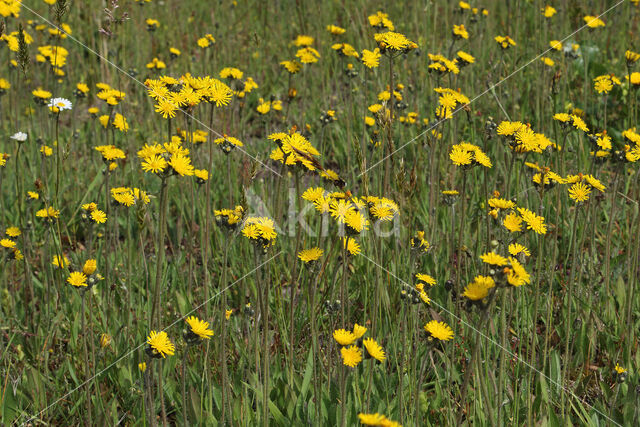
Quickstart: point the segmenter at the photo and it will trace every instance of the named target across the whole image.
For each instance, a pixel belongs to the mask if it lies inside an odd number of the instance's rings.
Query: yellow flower
[[[16,243],[14,241],[5,238],[0,240],[0,246],[4,248],[10,249],[14,249],[16,247]]]
[[[360,413],[358,416],[360,420],[361,424],[365,425],[374,426],[382,426],[385,421],[387,420],[385,416],[381,414],[377,413],[371,414]]]
[[[562,42],[558,40],[553,40],[549,42],[550,47],[555,50],[557,51],[561,51],[563,47]]]
[[[344,221],[349,228],[357,233],[361,233],[364,230],[368,229],[369,222],[364,215],[359,211],[354,209],[348,211],[345,216]]]
[[[452,31],[454,36],[458,38],[464,39],[468,39],[469,37],[468,31],[466,29],[463,23],[459,25],[454,25]]]
[[[69,259],[65,256],[61,257],[58,255],[54,255],[52,262],[52,265],[59,268],[64,268],[69,265]]]
[[[549,5],[546,5],[542,10],[542,12],[545,18],[550,18],[557,13],[556,9]]]
[[[347,238],[343,238],[343,245],[346,245],[347,250],[349,254],[353,255],[357,255],[361,253],[361,249],[360,245],[352,238],[351,237]]]
[[[103,349],[104,348],[110,345],[112,338],[111,340],[111,336],[105,333],[102,333],[100,336],[100,345]]]
[[[478,301],[483,299],[488,296],[488,290],[495,286],[495,281],[489,276],[476,276],[473,282],[469,283],[465,289],[464,293],[462,295],[473,301]]]
[[[429,333],[431,337],[435,338],[441,341],[447,341],[452,339],[454,335],[453,331],[447,324],[443,322],[439,322],[435,320],[432,320],[424,326],[425,331]]]
[[[544,223],[544,217],[536,215],[535,213],[525,208],[517,208],[518,211],[522,217],[522,218],[527,224],[527,228],[532,230],[538,234],[546,234],[546,226]]]
[[[471,55],[463,51],[458,51],[456,55],[457,55],[456,61],[460,62],[461,66],[474,63],[475,62],[475,58]]]
[[[175,173],[181,176],[194,176],[194,168],[189,157],[179,154],[171,156],[169,163]]]
[[[96,209],[92,211],[90,215],[92,220],[96,223],[101,224],[105,223],[107,219],[107,215],[103,211]]]
[[[373,27],[381,29],[386,27],[390,31],[394,31],[394,26],[392,22],[388,18],[388,14],[379,11],[375,14],[368,16],[369,24]]]
[[[294,41],[294,45],[298,47],[304,47],[311,46],[314,42],[314,38],[310,36],[306,35],[298,35]]]
[[[569,193],[569,197],[573,200],[578,203],[583,202],[588,200],[591,190],[590,186],[586,185],[582,182],[578,182],[573,184],[568,191]]]
[[[324,251],[318,247],[314,247],[314,248],[302,250],[302,251],[298,253],[298,257],[304,262],[307,263],[311,262],[316,261],[322,256]]]
[[[552,67],[555,65],[555,61],[550,58],[546,57],[540,57],[541,61],[546,65],[550,67]]]
[[[491,265],[499,266],[503,266],[507,264],[507,258],[493,252],[489,252],[480,256],[481,260],[485,263]]]
[[[510,209],[514,208],[516,205],[514,201],[498,198],[492,198],[488,200],[488,202],[489,206],[498,209],[504,209],[502,210]]]
[[[362,351],[356,346],[353,345],[349,347],[342,347],[340,351],[341,351],[341,355],[344,365],[352,368],[357,366],[362,360]]]
[[[340,200],[336,201],[335,200],[330,203],[330,212],[332,217],[335,218],[338,223],[344,223],[347,216],[347,214],[355,212],[354,206],[348,201],[344,200]]]
[[[286,60],[288,61],[284,61],[280,62],[280,66],[281,64],[289,73],[294,74],[298,72],[302,68],[302,64],[299,62],[295,60]]]
[[[202,339],[209,339],[214,333],[212,330],[208,329],[209,323],[205,321],[201,320],[194,316],[191,316],[186,319],[187,324],[191,327],[190,333],[191,332],[196,335]]]
[[[230,67],[225,67],[220,71],[219,76],[221,78],[228,78],[240,80],[243,77],[244,73],[240,70],[238,68]]]
[[[416,276],[417,279],[431,286],[435,285],[436,284],[436,280],[431,276],[427,274],[417,273]]]
[[[118,113],[117,112],[113,119],[113,126],[117,129],[123,132],[127,132],[129,128],[129,126],[127,122],[125,117]]]
[[[458,145],[454,145],[449,155],[450,158],[454,165],[459,166],[463,166],[470,165],[472,161],[472,154]]]
[[[507,273],[507,279],[508,283],[516,287],[524,285],[530,283],[530,274],[526,270],[522,264],[513,257],[509,257],[510,267],[505,267],[504,271]]]
[[[154,357],[161,357],[165,358],[167,354],[168,355],[174,355],[175,347],[171,342],[165,331],[156,332],[152,330],[149,335],[147,339],[147,343],[149,346],[149,350]]]
[[[299,58],[300,62],[304,64],[308,64],[317,62],[320,57],[319,52],[315,49],[311,47],[306,47],[299,49],[296,53],[296,57]]]
[[[386,356],[384,351],[382,347],[375,340],[371,338],[363,339],[363,344],[369,356],[375,359],[380,362],[384,362],[386,360]]]
[[[606,25],[605,24],[600,18],[595,16],[588,15],[583,18],[585,22],[588,27],[593,28],[603,27]]]
[[[625,58],[628,65],[632,65],[636,63],[640,58],[640,53],[635,52],[633,51],[627,50],[625,53]]]
[[[263,115],[268,113],[270,110],[271,109],[270,102],[263,102],[265,101],[261,98],[260,98],[258,106],[256,107],[256,111]]]
[[[53,153],[53,152],[52,148],[46,145],[44,145],[40,147],[40,152],[46,157],[50,157]]]
[[[50,206],[47,208],[38,210],[36,213],[36,217],[42,218],[46,218],[57,219],[59,216],[60,211]]]
[[[167,119],[168,118],[174,118],[176,114],[175,111],[179,108],[175,104],[171,102],[164,99],[161,99],[155,107],[156,112],[161,114],[163,118]]]
[[[86,282],[87,278],[85,274],[81,272],[71,272],[68,278],[67,277],[67,282],[73,286],[78,287],[86,287],[87,283]]]
[[[507,49],[511,47],[516,45],[516,42],[508,36],[497,36],[493,39],[503,48],[501,49]]]
[[[416,44],[408,39],[405,35],[391,31],[387,31],[389,32],[375,34],[374,37],[380,48],[398,51],[405,51],[411,49],[417,48]]]
[[[508,250],[509,252],[512,256],[516,256],[520,254],[521,253],[527,256],[531,255],[529,250],[524,246],[518,243],[513,243],[508,246]]]
[[[357,340],[358,339],[359,339],[366,333],[367,329],[366,327],[359,325],[356,323],[355,322],[353,329],[353,333]]]
[[[88,276],[93,275],[97,268],[97,261],[94,259],[88,259],[84,264],[83,269],[83,273],[87,275]]]
[[[12,237],[17,237],[21,235],[21,232],[19,228],[17,227],[8,227],[5,232],[6,232],[7,236]]]
[[[333,337],[339,345],[343,346],[347,346],[353,344],[357,339],[356,335],[352,332],[348,331],[344,329],[338,329],[333,332]]]
[[[302,195],[302,199],[312,202],[314,202],[320,198],[324,195],[324,189],[321,187],[309,187]]]
[[[327,25],[326,30],[333,35],[340,35],[345,33],[346,31],[347,30],[343,28],[335,25]]]
[[[361,58],[362,62],[366,67],[371,69],[379,67],[379,61],[381,56],[379,48],[376,48],[372,51],[365,49],[362,52]]]
[[[620,84],[620,80],[615,77],[616,76],[610,75],[602,75],[594,78],[594,87],[597,92],[601,94],[606,94],[610,92],[613,88],[615,84]]]

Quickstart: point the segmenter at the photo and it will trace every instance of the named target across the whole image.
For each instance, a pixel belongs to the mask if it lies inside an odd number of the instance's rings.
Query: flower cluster
[[[107,218],[106,213],[98,208],[96,203],[90,202],[81,206],[83,212],[82,214],[82,218],[87,221],[98,224],[102,224],[106,222]]]
[[[236,230],[242,222],[245,212],[242,206],[238,205],[233,209],[225,209],[215,210],[214,212],[216,224],[225,228],[232,231]]]
[[[242,230],[242,235],[254,242],[260,247],[265,249],[274,244],[277,236],[274,222],[272,219],[265,217],[248,217],[244,222]]]
[[[14,239],[18,237],[22,234],[21,230],[17,227],[8,227],[5,232],[7,238],[0,239],[0,253],[7,251],[9,258],[18,261],[22,260],[23,256],[21,250],[17,247],[17,243]]]
[[[451,74],[460,74],[460,69],[457,58],[452,60],[451,60],[440,54],[434,54],[428,53],[429,63],[427,69],[430,72],[436,72],[440,75]],[[465,104],[469,102],[468,99],[465,103]]]
[[[97,261],[94,259],[87,259],[84,264],[81,271],[72,271],[67,278],[67,283],[77,288],[82,288],[85,290],[89,289],[103,278],[100,274],[96,273],[97,269]],[[66,268],[69,264],[69,260],[65,257],[61,258],[57,255],[54,259],[54,265],[58,265],[61,268]]]
[[[484,153],[480,147],[466,142],[461,142],[461,143],[453,145],[451,150],[449,156],[454,165],[468,168],[478,165],[480,165],[491,169],[492,165],[490,158]]]
[[[384,350],[377,341],[371,338],[361,339],[367,331],[367,328],[356,323],[351,332],[344,329],[338,329],[333,332],[333,338],[341,347],[340,351],[344,365],[354,368],[363,361],[363,354],[365,359],[371,358],[378,362],[382,363],[386,360],[386,356]]]
[[[137,155],[142,161],[142,167],[143,171],[155,174],[163,179],[173,175],[186,176],[194,176],[194,167],[189,156],[189,149],[183,147],[181,138],[174,136],[171,141],[163,144],[154,143],[152,144],[145,144],[142,149],[138,151]]]
[[[556,144],[547,138],[544,134],[534,132],[529,125],[526,125],[519,121],[503,121],[497,126],[496,133],[501,136],[504,137],[510,148],[517,153],[528,153],[530,152],[541,153],[549,148],[555,148]]]

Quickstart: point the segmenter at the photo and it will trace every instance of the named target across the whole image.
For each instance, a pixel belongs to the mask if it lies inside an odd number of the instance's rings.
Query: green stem
[[[152,323],[155,328],[159,328],[161,323],[161,318],[160,309],[161,305],[162,277],[164,263],[165,249],[164,241],[165,237],[166,219],[166,212],[168,193],[168,187],[167,178],[162,178],[161,187],[159,220],[157,234],[157,245],[156,270],[153,300],[154,302],[152,314]]]
[[[564,356],[565,366],[563,370],[563,379],[562,384],[565,384],[567,379],[569,363],[569,347],[570,341],[569,337],[572,326],[571,317],[573,294],[573,285],[576,270],[578,266],[577,255],[576,233],[577,227],[577,219],[580,208],[580,206],[576,206],[575,209],[571,234],[570,245],[572,255],[571,260],[571,272],[567,292],[565,331],[565,343]],[[561,402],[561,413],[565,415],[566,394],[563,392]]]
[[[59,185],[61,173],[61,163],[60,158],[61,156],[60,151],[59,130],[59,114],[56,114],[55,128],[56,144],[56,174],[55,197],[55,205],[56,207],[60,206],[58,197],[59,193]]]
[[[461,388],[461,392],[460,405],[462,406],[466,404],[466,398],[472,371],[474,371],[475,361],[478,357],[480,352],[481,342],[483,337],[478,334],[485,330],[489,319],[489,315],[497,294],[497,289],[492,288],[493,291],[489,297],[489,300],[483,314],[479,324],[480,326],[479,331],[475,341],[473,353],[466,368],[464,379]],[[456,425],[461,425],[463,415],[466,411],[460,409],[457,419]]]
[[[85,365],[84,369],[85,373],[86,402],[87,416],[87,425],[91,425],[93,421],[92,413],[91,392],[90,379],[91,371],[89,367],[89,360],[87,346],[87,334],[85,318],[85,298],[87,290],[82,290],[81,302],[81,324],[83,340],[84,363]]]
[[[188,344],[183,353],[182,370],[182,400],[183,422],[185,427],[189,426],[188,420],[188,416],[186,400],[186,384],[187,380],[186,375],[186,368],[188,352]]]
[[[612,229],[613,224],[616,211],[616,196],[618,189],[618,185],[620,181],[619,176],[620,168],[616,167],[614,179],[614,187],[613,192],[611,198],[611,203],[612,205],[606,235],[605,264],[605,294],[610,295],[609,288],[610,290],[610,271],[611,251]]]

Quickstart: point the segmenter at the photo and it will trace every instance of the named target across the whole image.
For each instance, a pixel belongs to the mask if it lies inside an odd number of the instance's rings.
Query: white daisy
[[[60,111],[68,110],[72,109],[72,104],[68,99],[62,98],[52,98],[47,106],[56,108]]]
[[[28,136],[26,133],[22,132],[18,132],[13,135],[10,138],[18,142],[22,142],[26,141]]]

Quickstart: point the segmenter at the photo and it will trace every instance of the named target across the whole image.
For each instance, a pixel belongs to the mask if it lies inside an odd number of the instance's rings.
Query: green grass
[[[102,2],[71,2],[64,11],[39,1],[24,0],[19,17],[4,17],[4,35],[23,27],[34,41],[17,52],[2,43],[0,75],[12,85],[0,97],[0,152],[9,155],[0,170],[0,232],[15,225],[22,233],[13,239],[25,259],[13,260],[13,249],[0,247],[0,424],[106,424],[275,425],[359,425],[359,413],[379,413],[404,425],[634,425],[638,423],[638,306],[640,164],[614,160],[628,143],[621,133],[637,125],[637,87],[628,87],[625,50],[638,51],[639,8],[629,1],[563,2],[550,20],[540,13],[545,3],[532,1],[488,2],[488,17],[461,11],[456,2],[236,2],[122,2],[110,19]],[[355,197],[376,196],[391,198],[400,209],[391,222],[376,223],[356,238],[362,254],[345,256],[336,220],[315,210],[301,195],[308,187],[339,188],[300,166],[286,167],[268,157],[277,144],[266,138],[273,132],[289,132],[295,126],[321,153],[320,164],[337,172]],[[218,76],[223,67],[237,67],[260,86],[220,108],[204,102],[168,121],[158,114],[143,82],[163,76]],[[208,131],[206,143],[183,142],[195,167],[209,171],[209,183],[198,184],[194,177],[168,177],[163,207],[162,178],[143,172],[137,152],[146,144],[166,142],[180,130]],[[384,54],[377,69],[367,69],[357,59],[341,57],[330,46],[348,42],[359,52],[377,47],[367,17],[382,9],[400,32],[419,47],[390,61]],[[247,215],[274,219],[278,236],[265,253],[237,229],[231,232],[217,223],[214,210],[244,205]],[[544,217],[547,233],[510,233],[489,215],[488,200],[495,192]],[[355,369],[344,366],[333,331],[358,324],[385,349],[386,361],[363,360]],[[593,190],[587,203],[577,204],[567,196],[570,185],[537,187],[525,162],[535,162],[563,176],[592,173],[607,189]],[[563,148],[519,155],[489,124],[520,120]],[[505,256],[513,240],[527,247],[532,255],[521,259],[531,282],[521,287],[508,285],[499,268],[482,263],[480,255],[493,250]],[[564,112],[582,114],[591,134],[606,129],[614,145],[606,162],[592,162],[589,134],[563,128],[553,115]],[[402,84],[403,109],[393,107],[394,117],[364,128],[363,117],[389,84]],[[296,58],[295,38],[302,33],[313,37],[320,59],[290,76],[279,63]],[[456,167],[448,157],[453,145],[465,141],[482,147],[493,167]],[[458,89],[472,101],[441,123],[436,117],[437,87]],[[459,49],[476,57],[456,75],[428,71],[430,53],[453,58]],[[68,275],[93,257],[102,279],[87,292],[67,284]],[[73,101],[73,109],[56,115],[35,102],[31,92],[39,87]],[[166,330],[176,354],[152,360],[145,351],[150,330]],[[68,51],[63,77],[56,77],[50,64],[38,61],[38,46],[61,45]],[[140,188],[149,194],[151,203],[124,207],[113,202],[109,189],[123,186]],[[461,294],[477,275],[492,275],[498,284],[479,305]],[[186,316],[207,320],[215,336],[188,346]],[[402,291],[415,292],[415,273],[431,274],[438,283],[426,289],[431,304],[404,298]],[[102,127],[88,107],[126,116],[128,132]],[[448,323],[455,335],[449,342],[430,339],[422,326],[434,319]],[[94,146],[113,144],[127,154],[111,173]],[[113,109],[96,97],[100,81],[127,94]],[[607,96],[595,92],[593,78],[613,72],[621,81]],[[106,224],[92,224],[81,205],[94,201],[108,216]],[[245,143],[227,155],[212,141],[225,133]],[[548,49],[551,39],[580,45],[575,58]],[[318,263],[303,264],[295,253],[316,246],[325,251]],[[604,13],[605,28],[584,29],[584,16]],[[60,210],[60,218],[50,223],[34,214],[48,205]],[[282,111],[256,112],[260,100],[282,100]],[[60,41],[47,31],[61,23],[68,23],[73,33]],[[471,37],[452,43],[452,25],[464,23]],[[424,231],[430,251],[411,249],[418,231]],[[493,39],[508,34],[518,44],[504,52]],[[68,257],[70,266],[56,269],[50,261],[60,252]],[[217,41],[205,51],[195,42],[209,32]],[[330,23],[347,29],[345,35],[333,36],[325,29]],[[86,98],[74,97],[77,82],[91,88]],[[461,193],[452,205],[440,191],[455,189]],[[166,63],[165,70],[147,69],[154,56]],[[336,121],[323,126],[320,116],[335,109]],[[20,130],[29,136],[22,145],[9,137]],[[147,32],[146,18],[158,19],[160,28]],[[43,144],[53,149],[48,158],[39,152]],[[540,55],[554,59],[553,68],[542,63]],[[39,193],[39,200],[27,200],[27,190]],[[169,47],[181,50],[179,58],[170,58]],[[235,90],[242,85],[221,78]],[[415,124],[404,119],[415,111]],[[349,63],[358,74],[348,77]],[[617,363],[628,371],[616,374]]]

